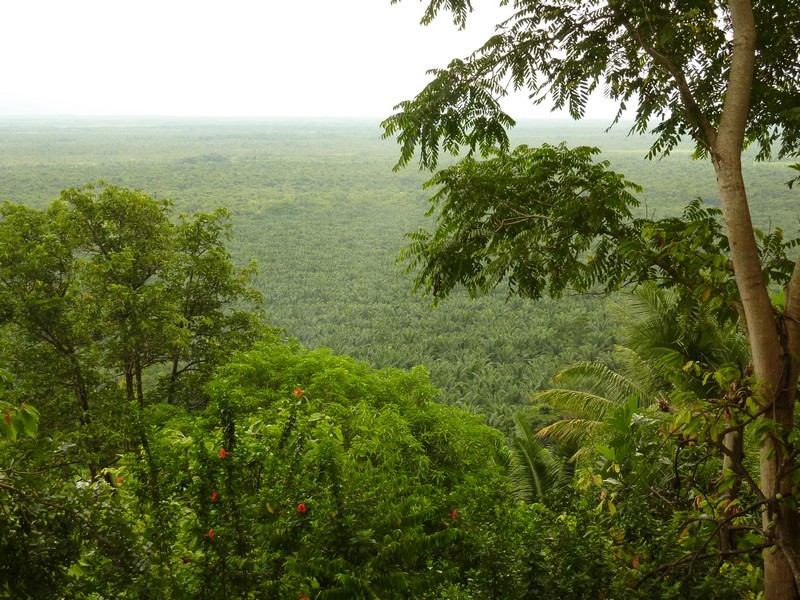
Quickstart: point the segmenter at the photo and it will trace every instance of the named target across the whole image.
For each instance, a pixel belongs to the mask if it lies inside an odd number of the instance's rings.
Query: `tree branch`
[[[690,124],[695,130],[695,138],[706,150],[711,151],[716,142],[717,132],[713,125],[701,109],[694,96],[682,69],[668,54],[658,51],[653,45],[649,44],[640,30],[635,27],[621,12],[616,1],[609,1],[609,6],[614,14],[623,24],[625,28],[641,47],[643,51],[651,57],[655,64],[665,69],[676,84],[678,90]]]

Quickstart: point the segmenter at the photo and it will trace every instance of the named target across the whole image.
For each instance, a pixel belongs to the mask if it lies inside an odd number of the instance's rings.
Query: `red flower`
[[[308,596],[306,594],[302,593],[301,592],[298,596],[298,600],[310,600]]]
[[[214,534],[213,528],[210,528],[207,534],[207,536],[211,539],[213,539],[215,536],[215,532]]]
[[[9,427],[12,423],[12,421],[10,413],[8,409],[3,408],[4,418],[6,422]]]
[[[219,456],[221,459],[225,459],[227,457],[228,453],[225,449],[224,447],[220,449]]]
[[[303,396],[303,390],[299,387],[293,391],[293,393],[294,395],[299,398]]]
[[[307,512],[307,508],[305,503],[299,503],[297,506],[297,512],[301,514],[303,514]]]
[[[218,494],[217,490],[213,490],[211,497],[212,502],[215,503],[217,502],[218,498]]]
[[[450,516],[454,521],[457,517],[457,510],[455,509],[453,509],[450,515]]]
[[[117,481],[117,485],[119,485],[123,482],[123,478],[120,476],[119,476],[116,481]]]

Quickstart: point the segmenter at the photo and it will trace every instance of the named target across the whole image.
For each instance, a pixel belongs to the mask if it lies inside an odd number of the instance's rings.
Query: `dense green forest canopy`
[[[703,304],[688,307],[652,289],[638,298],[571,295],[529,303],[497,293],[475,299],[456,291],[441,305],[410,295],[413,279],[397,261],[407,233],[422,226],[429,195],[420,172],[390,173],[396,157],[374,124],[359,121],[31,120],[0,123],[0,197],[4,198],[0,271],[5,329],[2,416],[0,592],[15,598],[293,597],[300,598],[755,598],[762,586],[758,552],[763,546],[754,487],[735,482],[719,448],[724,402],[749,410],[753,403],[741,337]],[[709,206],[717,206],[713,177],[690,158],[691,148],[680,147],[655,166],[642,160],[647,148],[600,124],[525,123],[512,133],[519,143],[606,147],[600,158],[642,186],[635,217],[675,217],[693,200],[675,182],[687,180]],[[780,224],[760,218],[763,229],[794,224],[784,163],[749,166],[755,203]],[[227,337],[236,327],[227,317],[246,316],[260,295],[275,332],[246,317],[242,336]],[[734,464],[747,475],[755,457],[749,453]],[[728,555],[708,550],[719,539],[728,539]]]
[[[421,227],[429,193],[420,188],[427,176],[412,171],[390,172],[397,158],[392,144],[381,140],[377,124],[365,121],[300,120],[262,121],[66,119],[54,121],[32,119],[0,122],[1,198],[42,209],[65,188],[101,179],[173,201],[177,212],[211,211],[222,205],[230,211],[234,234],[229,246],[235,262],[243,266],[255,258],[261,270],[255,284],[263,294],[270,322],[311,347],[322,345],[367,361],[377,367],[427,365],[444,401],[486,413],[490,422],[511,430],[513,406],[525,404],[530,391],[542,388],[557,369],[576,360],[603,358],[616,338],[611,315],[603,298],[570,297],[555,305],[548,299],[534,305],[501,296],[471,301],[463,294],[431,311],[429,300],[410,296],[411,280],[395,262],[406,243],[405,233]],[[713,176],[691,157],[691,147],[676,148],[671,157],[654,163],[643,160],[649,141],[626,136],[622,126],[606,132],[607,122],[581,123],[555,120],[523,123],[512,132],[513,140],[533,146],[541,143],[604,146],[601,158],[644,188],[639,211],[658,217],[678,214],[696,194],[713,206],[717,203]],[[791,176],[784,162],[750,164],[755,218],[763,229],[779,226],[789,229],[796,219],[790,208],[790,191],[781,183]],[[674,182],[692,181],[691,197]]]

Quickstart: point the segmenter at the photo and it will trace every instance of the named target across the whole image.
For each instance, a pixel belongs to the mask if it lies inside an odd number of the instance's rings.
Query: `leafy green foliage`
[[[450,151],[462,144],[486,154],[495,146],[509,149],[507,130],[515,121],[501,110],[499,102],[511,90],[526,90],[535,104],[550,96],[556,109],[566,108],[573,118],[583,118],[590,94],[602,87],[606,95],[619,104],[618,121],[627,107],[636,108],[632,130],[640,134],[650,129],[656,136],[650,151],[650,156],[668,155],[686,135],[696,140],[698,153],[708,152],[720,120],[730,54],[731,21],[715,2],[664,2],[652,6],[633,1],[595,2],[568,0],[548,4],[528,0],[514,3],[514,12],[482,47],[464,60],[455,60],[445,69],[431,72],[432,80],[413,100],[401,102],[383,124],[386,136],[396,135],[402,149],[398,166],[409,164],[418,148],[421,168],[436,169],[440,148]],[[758,32],[786,32],[770,44],[763,35],[759,41],[746,142],[758,145],[760,158],[770,157],[776,143],[779,156],[794,156],[800,149],[796,125],[800,75],[796,61],[800,44],[794,28],[800,8],[796,0],[754,2],[753,10]],[[454,0],[446,5],[461,26],[472,8],[469,0]],[[443,2],[429,1],[426,15],[435,16]]]
[[[4,400],[0,400],[0,436],[9,439],[14,442],[19,434],[24,434],[30,437],[34,437],[38,431],[39,414],[38,410],[23,403],[19,406],[15,406],[9,403]],[[11,381],[11,374],[6,371],[0,371],[0,399],[5,394],[5,386]]]
[[[516,414],[515,422],[516,426],[515,434],[512,439],[509,457],[509,477],[514,486],[517,496],[528,503],[552,501],[565,486],[567,482],[564,467],[554,455],[535,437],[535,433],[525,419]]]
[[[121,375],[127,400],[144,401],[143,374],[148,367],[170,363],[174,369],[169,382],[173,388],[180,374],[221,361],[229,352],[253,339],[258,327],[258,313],[232,305],[245,301],[258,308],[258,296],[250,286],[253,270],[234,270],[224,244],[229,234],[225,211],[182,218],[177,225],[169,221],[170,202],[154,200],[143,193],[107,185],[68,190],[46,212],[5,203],[0,224],[0,286],[7,337],[5,345],[17,386],[13,393],[23,399],[34,398],[57,380],[68,384],[58,388],[59,397],[73,392],[75,409],[58,402],[37,402],[51,421],[90,423],[95,406],[110,402],[115,393],[101,385]],[[39,357],[45,368],[32,368],[31,360]]]
[[[625,305],[629,316],[623,338],[632,348],[618,348],[618,373],[604,365],[578,364],[561,372],[555,382],[566,387],[537,393],[536,400],[552,403],[565,411],[566,418],[540,429],[539,436],[581,444],[579,480],[587,494],[574,508],[594,497],[596,513],[605,517],[608,535],[617,540],[618,551],[633,567],[617,581],[628,579],[635,597],[735,597],[760,588],[758,564],[746,554],[758,555],[770,534],[759,527],[760,492],[751,472],[754,452],[747,455],[729,434],[742,432],[741,424],[755,419],[750,381],[737,365],[748,365],[747,347],[738,330],[700,298],[689,300],[650,285],[640,287]],[[718,582],[713,566],[697,566],[714,558],[724,561],[726,576]]]
[[[531,547],[555,525],[550,514],[541,508],[534,522],[517,502],[502,468],[502,435],[465,412],[430,401],[435,394],[424,371],[371,370],[365,365],[323,350],[309,351],[274,338],[237,357],[209,384],[210,403],[202,415],[190,417],[182,409],[164,404],[147,407],[141,421],[147,444],[105,471],[108,477],[92,482],[28,475],[6,465],[3,473],[14,478],[15,486],[0,486],[14,500],[3,504],[7,516],[4,540],[11,548],[0,560],[1,583],[21,598],[42,597],[29,582],[38,579],[50,591],[69,597],[163,598],[224,598],[246,596],[337,598],[354,597],[472,597],[525,596],[535,569],[544,587],[559,574],[529,562]],[[35,511],[44,512],[33,531],[25,534],[25,521]],[[27,571],[11,569],[21,552],[28,553]]]
[[[492,545],[470,541],[472,528],[495,522],[488,511],[504,507],[512,513],[514,502],[491,449],[501,443],[496,433],[462,412],[429,402],[434,393],[424,372],[372,371],[349,359],[321,351],[310,352],[275,342],[254,349],[226,368],[211,385],[207,424],[179,446],[168,442],[161,449],[176,448],[179,452],[167,461],[178,480],[194,481],[193,532],[214,531],[214,537],[184,551],[196,564],[208,560],[206,589],[252,587],[276,596],[303,593],[331,597],[418,595],[448,581],[468,585],[463,571],[481,568],[481,558],[490,556]],[[509,585],[520,585],[520,573],[484,569],[471,585],[501,588],[498,578],[511,577]],[[497,547],[495,552],[517,552],[510,547]],[[177,434],[166,430],[170,440]]]
[[[272,338],[237,356],[209,383],[210,402],[203,413],[192,417],[181,408],[161,403],[148,406],[140,417],[146,445],[126,455],[93,483],[82,478],[74,467],[63,466],[41,473],[26,473],[18,465],[3,465],[4,552],[0,561],[0,584],[20,599],[56,593],[73,598],[225,598],[247,596],[330,598],[375,597],[461,598],[562,596],[591,599],[610,587],[615,563],[604,528],[593,525],[590,511],[577,516],[555,513],[543,506],[518,503],[504,471],[503,437],[468,413],[430,401],[436,393],[424,371],[372,370],[362,363],[321,350],[307,351],[293,343]],[[24,554],[26,569],[13,568]],[[36,515],[33,529],[25,523]]]
[[[739,300],[718,209],[704,205],[698,198],[686,207],[681,217],[635,218],[631,211],[639,204],[633,193],[642,189],[608,168],[609,162],[593,162],[597,148],[544,145],[536,150],[521,145],[512,152],[481,161],[468,158],[438,172],[426,186],[438,186],[429,214],[436,214],[438,228],[432,233],[423,230],[407,235],[412,243],[402,252],[410,270],[416,271],[416,288],[444,299],[456,286],[464,286],[472,296],[506,286],[510,294],[539,300],[544,295],[559,297],[568,289],[580,292],[613,291],[627,285],[651,281],[709,301],[712,307],[729,315],[734,313]],[[786,254],[798,244],[796,239],[785,240],[781,229],[768,233],[757,232],[768,281],[783,284],[788,280],[794,266]]]
[[[19,434],[25,434],[29,436],[34,436],[37,430],[39,414],[36,409],[23,403],[18,408],[4,401],[0,401],[0,411],[2,414],[2,421],[0,421],[0,434],[14,442]]]
[[[427,72],[434,78],[414,100],[401,102],[394,108],[401,111],[383,122],[384,138],[395,136],[401,147],[401,156],[394,170],[410,163],[419,147],[421,166],[433,168],[439,163],[440,148],[453,155],[458,155],[463,145],[469,146],[469,157],[478,149],[483,156],[490,154],[496,146],[506,153],[510,146],[506,130],[516,123],[501,109],[497,100],[503,93],[503,89],[495,79],[476,77],[471,63],[456,59],[449,64],[447,69],[438,69]],[[442,106],[448,106],[446,110],[437,110]]]
[[[0,210],[0,300],[3,316],[3,359],[9,370],[7,399],[0,404],[3,415],[2,434],[17,444],[0,466],[0,491],[3,495],[4,522],[0,588],[19,598],[50,597],[73,585],[77,598],[96,593],[113,597],[165,597],[169,570],[169,535],[162,534],[171,507],[163,502],[159,458],[154,455],[140,411],[145,404],[144,369],[171,361],[188,372],[201,366],[205,377],[235,349],[247,344],[261,331],[259,313],[229,306],[235,302],[259,299],[249,286],[252,272],[232,269],[225,247],[225,212],[170,222],[168,202],[158,202],[142,193],[109,186],[67,191],[44,212],[7,203]],[[113,468],[124,452],[136,451],[142,461],[140,477],[152,508],[137,525],[137,506],[123,500]],[[31,403],[42,409],[41,437],[34,441],[17,438],[17,432],[35,432],[38,416]],[[194,383],[191,396],[202,397],[201,376]]]
[[[64,186],[100,178],[128,187],[149,190],[175,201],[175,212],[211,214],[222,201],[230,212],[235,234],[226,245],[239,269],[256,257],[261,269],[251,284],[263,294],[271,322],[310,347],[327,346],[379,367],[426,365],[443,401],[487,416],[487,422],[513,433],[513,413],[525,406],[531,393],[546,386],[553,373],[579,360],[607,361],[611,346],[618,338],[614,317],[602,297],[574,297],[530,303],[498,293],[473,299],[457,288],[433,311],[428,300],[407,294],[414,280],[393,263],[405,242],[404,233],[424,226],[425,193],[418,190],[426,178],[413,170],[390,173],[396,154],[391,143],[380,142],[375,124],[364,121],[184,121],[60,121],[56,122],[1,122],[0,151],[6,170],[0,184],[0,196],[31,207],[45,208]],[[601,145],[612,170],[646,185],[633,216],[680,217],[686,199],[700,195],[710,207],[718,204],[714,178],[703,163],[690,160],[691,148],[683,144],[668,158],[653,163],[643,160],[651,138],[627,138],[622,130],[605,131],[603,123],[554,120],[519,123],[511,133],[512,142],[534,146],[544,142],[556,147],[566,138],[569,147]],[[758,203],[752,217],[764,231],[793,222],[794,216],[783,185],[785,162],[745,164],[751,197]],[[203,396],[190,397],[189,372],[179,376],[175,401],[202,406]],[[168,377],[163,377],[160,398],[169,395]],[[684,228],[676,222],[672,238],[678,239]],[[28,363],[47,362],[34,356]]]
[[[553,382],[556,387],[538,392],[532,396],[533,402],[546,404],[558,410],[565,417],[555,421],[540,429],[537,434],[540,438],[553,440],[571,454],[570,461],[577,461],[593,451],[592,445],[611,433],[609,427],[615,415],[629,405],[645,407],[653,403],[658,394],[658,383],[651,380],[637,380],[635,375],[631,376],[627,370],[617,373],[604,364],[592,363],[577,363],[554,375]],[[639,357],[629,357],[626,348],[616,347],[616,354],[624,356],[625,363],[639,366],[642,361]]]
[[[559,296],[568,285],[586,292],[604,277],[617,281],[621,276],[605,273],[618,261],[612,240],[622,236],[623,222],[631,217],[630,208],[638,203],[630,192],[638,188],[606,168],[609,163],[595,163],[591,160],[597,149],[582,147],[570,150],[563,145],[556,147],[545,146],[536,150],[521,146],[512,153],[481,162],[469,159],[438,173],[427,185],[441,187],[432,199],[440,227],[433,236],[424,231],[409,236],[413,242],[404,255],[410,258],[412,268],[422,263],[417,283],[441,298],[459,282],[473,294],[487,291],[507,281],[510,292],[533,298],[544,295]]]
[[[24,493],[3,488],[4,536],[16,545],[1,552],[2,592],[24,598],[36,581],[67,597],[181,597],[182,592],[240,596],[283,578],[290,596],[323,594],[312,578],[357,596],[367,586],[400,597],[411,588],[429,598],[503,597],[508,588],[523,597],[743,597],[760,589],[758,562],[747,555],[763,540],[751,529],[739,540],[742,557],[725,557],[718,572],[710,560],[683,564],[669,572],[657,569],[716,543],[712,521],[689,522],[701,511],[718,519],[723,513],[719,458],[690,440],[724,410],[719,402],[682,434],[677,473],[697,489],[677,500],[672,484],[679,433],[659,434],[664,416],[621,411],[612,436],[597,441],[617,462],[604,459],[601,481],[567,492],[559,510],[506,502],[509,485],[500,477],[504,501],[451,461],[424,474],[465,479],[460,489],[474,494],[481,511],[460,507],[443,540],[425,543],[451,512],[451,501],[439,498],[435,482],[414,497],[427,508],[416,521],[404,521],[395,548],[416,548],[451,568],[440,573],[412,574],[413,559],[385,564],[372,552],[391,543],[358,531],[357,521],[383,533],[389,526],[359,494],[394,516],[401,508],[387,505],[367,483],[367,474],[390,491],[398,484],[376,465],[397,463],[391,453],[374,450],[373,425],[392,449],[409,419],[439,462],[453,449],[471,456],[470,443],[453,441],[461,434],[434,417],[474,435],[475,420],[438,406],[416,419],[409,407],[401,419],[359,388],[349,362],[325,378],[334,393],[320,383],[312,397],[308,374],[288,359],[262,359],[276,374],[245,385],[230,371],[201,421],[179,407],[200,408],[210,396],[185,372],[173,406],[156,403],[167,398],[169,365],[141,411],[127,410],[125,391],[116,385],[94,387],[106,371],[88,354],[83,365],[93,378],[92,422],[65,434],[45,406],[42,423],[47,434],[32,442],[21,433],[13,446],[4,446],[3,482]],[[513,407],[566,362],[601,357],[619,335],[602,299],[574,298],[530,304],[497,296],[471,300],[456,292],[435,311],[404,295],[409,282],[391,267],[404,232],[420,225],[414,212],[423,198],[406,190],[420,182],[412,174],[383,179],[389,153],[352,126],[281,127],[260,123],[220,127],[205,123],[191,131],[179,127],[97,128],[93,134],[68,126],[63,134],[82,140],[67,157],[50,133],[5,128],[0,148],[9,148],[3,194],[40,205],[67,180],[85,181],[89,172],[168,193],[182,210],[205,210],[224,196],[239,234],[229,247],[242,265],[252,256],[268,257],[265,290],[274,320],[313,345],[328,343],[379,365],[428,363],[445,400],[488,413],[487,421],[511,430]],[[692,179],[699,194],[715,204],[713,186],[681,148],[656,168],[633,161],[642,148],[611,134],[609,158],[616,172],[642,169],[635,179],[647,182],[646,210],[680,216],[678,180]],[[660,232],[717,282],[706,300],[727,305],[730,269],[712,261],[725,249],[713,235],[716,218],[705,219],[688,235],[682,218],[649,229],[636,251],[673,255],[659,246]],[[53,383],[57,367],[68,376],[67,363],[42,346],[19,346],[4,358],[40,367],[14,383],[12,408],[24,397],[75,406],[74,387]],[[340,546],[316,507],[334,508],[333,489],[340,476],[355,511],[345,530],[355,542]],[[78,447],[90,437],[130,452],[90,480]],[[785,197],[767,184],[781,165],[754,165],[762,224]],[[514,133],[527,143],[545,137],[555,145],[563,135],[593,146],[597,136],[559,124],[557,128],[520,128]],[[730,372],[703,364],[683,375],[692,382],[734,382]],[[266,497],[263,480],[276,488],[283,507],[250,506]],[[30,515],[37,515],[35,534],[17,535]],[[93,331],[64,322],[63,331],[76,337]],[[315,503],[288,498],[299,490],[313,493]],[[236,372],[244,378],[249,359],[237,356]],[[496,452],[497,434],[483,447],[486,457]],[[356,444],[341,443],[332,421]],[[300,558],[284,568],[284,548]],[[735,526],[753,527],[751,510]],[[316,547],[308,525],[329,545]],[[290,392],[304,388],[305,406]],[[210,139],[217,157],[204,159]],[[323,354],[312,353],[317,366],[324,370]],[[18,558],[24,555],[30,568],[19,569]],[[541,410],[545,423],[558,416]],[[348,404],[357,396],[362,413]],[[367,468],[370,457],[386,461]],[[281,378],[283,368],[300,376]],[[210,333],[199,345],[214,345]],[[305,441],[295,459],[295,441]],[[368,430],[347,429],[351,421]],[[220,444],[231,452],[220,459]],[[273,476],[258,464],[273,465]]]

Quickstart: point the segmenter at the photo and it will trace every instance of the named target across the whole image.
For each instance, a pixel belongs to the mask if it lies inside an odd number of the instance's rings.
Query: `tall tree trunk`
[[[126,397],[129,402],[133,402],[135,399],[134,372],[133,365],[130,360],[126,359],[124,365],[125,378],[126,388]]]
[[[137,355],[134,361],[134,367],[136,386],[136,394],[140,407],[144,406],[143,384],[142,379],[142,369],[140,359],[138,355]]]
[[[785,349],[776,326],[773,307],[765,284],[742,175],[741,156],[753,81],[756,43],[756,29],[750,0],[731,0],[729,4],[733,29],[731,64],[726,95],[717,138],[711,152],[740,296],[752,353],[754,372],[759,385],[758,392],[762,406],[768,407],[762,418],[776,421],[778,432],[792,428],[795,382],[784,380]],[[797,513],[785,503],[774,500],[765,507],[763,518],[765,528],[774,517],[778,520],[774,529],[780,552],[764,551],[764,572],[766,600],[797,600],[800,596],[797,581],[800,576],[792,567],[800,542],[795,534]],[[785,487],[784,453],[775,436],[767,435],[762,444],[760,459],[760,481],[763,493],[771,499]]]
[[[786,396],[782,401],[781,407],[784,412],[779,416],[784,430],[790,431],[794,425],[794,410],[797,397],[797,384],[800,373],[800,256],[796,261],[793,274],[785,290],[785,305],[782,323],[784,344],[784,369],[783,392]],[[796,588],[800,591],[800,516],[796,510],[792,510],[787,506],[782,506],[783,513],[778,533],[782,541],[782,549],[793,570]],[[788,498],[791,492],[791,483],[788,478],[783,477],[781,493]],[[783,471],[787,472],[796,466],[796,459],[788,461]]]
[[[75,389],[81,411],[79,421],[81,425],[88,425],[91,421],[89,401],[89,392],[83,376],[83,371],[74,350],[70,350],[69,355],[69,359],[75,378]]]
[[[178,376],[179,362],[179,357],[175,356],[173,359],[172,366],[169,383],[167,398],[167,404],[173,404],[176,390]]]

